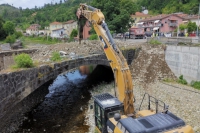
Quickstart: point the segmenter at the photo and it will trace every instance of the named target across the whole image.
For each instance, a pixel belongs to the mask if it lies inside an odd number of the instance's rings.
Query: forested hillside
[[[54,21],[64,22],[71,19],[76,19],[75,13],[80,3],[89,3],[90,0],[61,0],[59,1],[61,2],[52,4],[53,3],[47,4],[40,8],[36,7],[33,9],[18,9],[13,7],[9,5],[0,5],[0,17],[1,15],[4,20],[9,20],[15,23],[16,25],[17,26],[25,30],[30,24],[37,23],[41,25],[42,27],[40,28],[45,28],[43,27],[50,25],[48,24]],[[11,12],[10,10],[11,8]]]
[[[138,4],[139,7],[144,6],[142,7],[146,7],[149,11],[150,10],[151,15],[152,14],[158,14],[162,13],[166,14],[178,12],[182,12],[190,14],[197,14],[198,12],[198,4],[200,0],[136,0]]]
[[[53,3],[47,4],[44,5],[44,6],[40,8],[36,7],[33,9],[23,9],[23,11],[20,7],[19,9],[13,7],[9,5],[0,5],[4,8],[1,9],[0,14],[5,21],[11,21],[17,26],[23,29],[24,30],[32,24],[36,23],[40,24],[42,29],[46,26],[49,26],[50,23],[54,21],[65,22],[71,19],[76,19],[76,18],[75,14],[80,3],[86,3],[102,10],[103,14],[104,14],[109,27],[111,31],[115,32],[123,32],[127,30],[130,26],[130,24],[131,20],[130,15],[135,13],[137,11],[138,7],[135,2],[132,1],[134,0],[118,0],[116,3],[116,0],[61,0],[59,1],[61,2],[52,4]],[[11,12],[8,12],[7,7],[11,8],[15,13]]]
[[[16,18],[21,16],[20,11],[21,10],[17,8],[7,4],[4,4],[0,5],[0,14],[5,20],[8,19],[16,19]]]

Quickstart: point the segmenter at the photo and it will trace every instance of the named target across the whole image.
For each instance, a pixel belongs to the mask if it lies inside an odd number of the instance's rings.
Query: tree
[[[187,28],[189,33],[197,30],[197,26],[195,22],[188,21],[190,22],[187,24]]]
[[[119,33],[126,32],[127,30],[131,25],[130,26],[131,19],[130,15],[136,12],[137,7],[135,2],[128,0],[118,0],[118,2],[115,1],[117,0],[101,0],[101,2],[98,1],[100,0],[93,0],[91,4],[95,7],[99,9],[103,12],[106,21],[110,30],[115,32],[115,31]]]
[[[70,35],[70,38],[76,37],[78,35],[78,31],[75,29],[73,29]]]
[[[3,26],[3,28],[5,32],[7,35],[12,34],[15,32],[15,27],[14,23],[10,21],[6,21],[6,22]]]
[[[5,32],[3,26],[4,21],[0,16],[0,40],[4,39],[6,37]]]
[[[182,31],[186,29],[187,29],[187,25],[185,24],[180,24],[179,27],[180,30]]]

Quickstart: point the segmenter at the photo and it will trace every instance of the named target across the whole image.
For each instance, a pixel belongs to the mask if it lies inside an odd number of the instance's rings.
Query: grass
[[[52,61],[61,61],[62,58],[61,57],[59,52],[53,52],[52,55],[53,56],[49,59]]]
[[[181,75],[178,80],[177,82],[181,84],[185,85],[189,84],[187,82],[183,77],[183,75]]]
[[[195,88],[196,89],[200,90],[200,81],[193,81],[192,83],[191,81],[191,86]]]
[[[30,37],[23,37],[19,39],[22,40],[23,43],[27,45],[28,44],[34,44],[32,43],[37,44],[50,44],[48,45],[52,44],[55,44],[60,42],[62,42],[57,39],[53,39],[50,37],[49,36],[47,41],[47,37],[34,37],[28,36]]]
[[[162,80],[165,82],[169,82],[167,83],[174,82],[174,80],[170,78],[166,78]]]
[[[160,45],[162,43],[157,40],[151,39],[149,43],[153,45]]]

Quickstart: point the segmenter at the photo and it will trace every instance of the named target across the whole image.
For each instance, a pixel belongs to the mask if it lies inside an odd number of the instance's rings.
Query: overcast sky
[[[36,4],[37,7],[40,7],[44,5],[44,3],[51,3],[51,1],[54,3],[56,2],[60,2],[60,0],[5,0],[0,0],[0,4],[5,4],[7,3],[11,5],[14,4],[12,5],[18,8],[21,7],[24,9],[27,8],[34,8]]]

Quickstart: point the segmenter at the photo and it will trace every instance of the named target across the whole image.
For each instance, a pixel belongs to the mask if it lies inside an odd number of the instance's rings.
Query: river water
[[[86,110],[88,106],[88,102],[91,96],[88,90],[92,89],[96,85],[102,82],[109,82],[113,80],[112,71],[107,69],[102,66],[98,66],[95,68],[100,70],[94,70],[94,74],[86,75],[82,75],[79,70],[75,70],[75,71],[59,75],[49,87],[49,93],[45,97],[44,101],[40,103],[29,112],[25,114],[25,120],[16,133],[24,133],[28,132],[37,133],[70,133],[75,132],[84,133],[88,131],[89,127],[86,125],[84,125],[84,121],[85,117],[84,115]],[[99,71],[105,70],[105,74]]]

